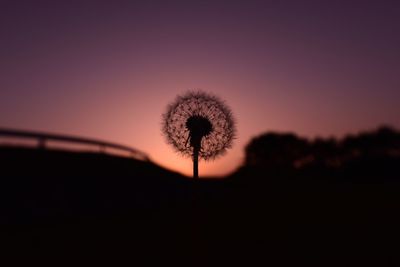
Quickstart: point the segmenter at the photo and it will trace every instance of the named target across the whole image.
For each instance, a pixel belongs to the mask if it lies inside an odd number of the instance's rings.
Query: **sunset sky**
[[[223,157],[214,161],[200,164],[200,175],[224,175],[238,167],[244,156],[243,149],[251,138],[266,131],[290,131],[306,137],[335,136],[371,129],[383,124],[400,127],[400,1],[141,1],[6,1],[0,2],[0,127],[45,131],[96,138],[131,146],[145,152],[158,164],[185,174],[191,174],[191,161],[176,154],[161,135],[161,116],[170,102],[189,89],[200,89],[217,95],[229,105],[237,119],[238,135],[233,148]]]

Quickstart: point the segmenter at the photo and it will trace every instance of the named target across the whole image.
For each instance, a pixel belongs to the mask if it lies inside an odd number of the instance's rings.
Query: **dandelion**
[[[174,102],[168,106],[167,111],[163,116],[163,125],[162,130],[167,140],[175,149],[178,152],[184,156],[192,157],[193,163],[193,177],[198,179],[198,158],[206,160],[214,159],[219,156],[224,154],[232,146],[232,142],[235,136],[235,123],[230,109],[216,96],[199,91],[191,91],[181,96],[178,96]]]

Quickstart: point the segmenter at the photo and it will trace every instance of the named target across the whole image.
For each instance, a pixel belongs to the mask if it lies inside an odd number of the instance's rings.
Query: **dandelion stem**
[[[198,172],[198,162],[199,152],[200,148],[196,146],[195,148],[194,146],[193,153],[193,178],[195,179],[199,179]]]

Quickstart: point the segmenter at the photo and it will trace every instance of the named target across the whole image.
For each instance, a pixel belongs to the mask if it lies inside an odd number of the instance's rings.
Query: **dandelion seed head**
[[[214,159],[219,156],[224,154],[231,146],[236,133],[234,120],[230,109],[216,96],[200,91],[190,91],[185,94],[177,97],[174,102],[169,105],[165,114],[163,114],[163,120],[162,131],[168,142],[174,147],[176,151],[185,156],[192,157],[194,148],[199,144],[199,158],[206,160]]]

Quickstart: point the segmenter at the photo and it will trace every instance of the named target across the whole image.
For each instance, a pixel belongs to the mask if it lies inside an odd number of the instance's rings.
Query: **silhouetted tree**
[[[193,161],[193,177],[198,179],[198,158],[206,160],[213,159],[225,153],[227,149],[231,147],[235,134],[235,123],[230,109],[216,96],[197,91],[198,92],[189,92],[182,96],[178,96],[175,101],[167,108],[167,112],[163,116],[163,132],[167,139],[167,142],[173,145],[176,150],[183,155],[192,157]]]
[[[253,176],[257,177],[264,174],[266,170],[294,170],[286,173],[278,172],[281,178],[299,175],[303,178],[330,179],[360,183],[381,182],[385,180],[398,180],[399,174],[398,167],[400,163],[400,133],[391,127],[381,127],[376,130],[368,132],[363,132],[357,135],[349,135],[340,140],[332,138],[318,138],[312,141],[298,137],[294,134],[266,133],[251,140],[246,147],[246,153],[245,164],[240,171],[246,176]],[[303,170],[298,172],[293,169]]]
[[[308,140],[300,138],[293,134],[289,133],[282,134],[276,133],[267,133],[252,139],[245,149],[246,153],[246,165],[252,166],[256,165],[275,168],[280,167],[290,168],[294,166],[295,161],[304,158],[307,154],[309,147]]]
[[[312,164],[321,166],[326,167],[335,167],[340,166],[340,152],[337,140],[333,138],[326,139],[320,138],[316,138],[311,144],[310,150],[310,154],[312,158]]]
[[[385,157],[400,156],[400,133],[393,129],[387,126],[383,126],[374,131],[361,133],[356,136],[349,136],[344,139],[342,143],[343,149],[347,152],[348,158],[352,159],[359,158],[370,158]]]

